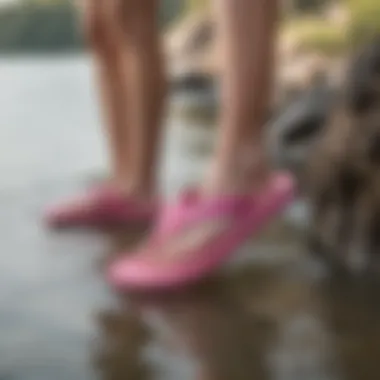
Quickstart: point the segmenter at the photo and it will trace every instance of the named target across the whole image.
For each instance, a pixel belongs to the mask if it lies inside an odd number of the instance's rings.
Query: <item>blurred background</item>
[[[101,130],[101,120],[91,58],[82,39],[78,13],[70,0],[0,0],[0,380],[93,380],[246,380],[379,380],[380,329],[379,284],[377,278],[353,279],[326,276],[325,269],[313,262],[305,250],[303,233],[307,220],[307,206],[298,199],[282,218],[244,248],[232,263],[215,276],[192,288],[157,297],[115,294],[103,279],[104,265],[116,252],[137,242],[145,231],[80,231],[65,233],[47,231],[40,220],[46,204],[80,190],[107,175],[107,157]],[[351,50],[366,41],[380,26],[380,0],[284,0],[278,43],[278,63],[268,126],[270,148],[276,163],[296,171],[302,168],[309,145],[318,133],[329,110]],[[198,181],[212,152],[215,135],[215,114],[219,107],[218,89],[219,63],[213,18],[208,1],[162,0],[160,19],[168,62],[171,92],[163,161],[161,167],[163,191],[169,195],[186,183]],[[294,117],[285,117],[289,109],[295,109],[297,125],[304,132],[289,141],[282,141],[285,132],[294,127]]]

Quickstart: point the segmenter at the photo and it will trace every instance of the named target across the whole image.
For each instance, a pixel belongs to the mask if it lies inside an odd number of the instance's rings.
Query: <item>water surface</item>
[[[377,380],[380,345],[380,309],[377,280],[345,279],[337,276],[327,277],[310,259],[302,245],[303,207],[294,208],[239,252],[234,261],[216,275],[193,288],[159,296],[136,296],[114,293],[103,280],[104,265],[115,253],[141,239],[142,233],[125,230],[117,233],[80,231],[60,233],[47,230],[40,219],[45,204],[84,188],[106,172],[107,160],[89,61],[81,56],[49,59],[18,59],[4,58],[0,60],[0,171],[0,225],[1,229],[0,282],[0,380],[88,380],[92,379],[127,380],[241,380],[325,380],[330,379]],[[198,181],[204,171],[214,140],[214,127],[197,121],[171,116],[168,121],[168,132],[161,170],[163,192],[170,196],[184,184]]]

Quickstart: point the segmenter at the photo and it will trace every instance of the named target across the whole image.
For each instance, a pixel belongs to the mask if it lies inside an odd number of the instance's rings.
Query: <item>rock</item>
[[[271,120],[267,126],[268,134],[267,139],[268,149],[273,160],[276,166],[286,167],[298,173],[303,167],[307,159],[308,154],[312,145],[316,140],[322,131],[325,121],[335,103],[337,92],[334,87],[325,82],[321,82],[304,92],[298,99],[294,101]]]
[[[208,92],[213,90],[215,86],[214,77],[209,75],[196,72],[188,72],[190,73],[185,73],[181,76],[175,77],[171,82],[171,89],[175,94],[186,92]]]

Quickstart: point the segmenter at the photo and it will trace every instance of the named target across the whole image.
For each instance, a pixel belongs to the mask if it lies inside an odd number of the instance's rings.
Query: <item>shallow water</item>
[[[97,232],[80,231],[60,233],[46,230],[40,217],[44,206],[60,197],[81,189],[105,172],[106,160],[89,62],[83,58],[60,58],[51,59],[0,59],[0,171],[0,225],[2,247],[0,257],[0,380],[85,380],[89,379],[168,380],[238,380],[243,379],[298,380],[378,379],[378,360],[380,349],[380,307],[377,281],[373,279],[346,279],[336,276],[326,276],[324,270],[311,261],[303,246],[304,207],[300,203],[237,254],[236,259],[213,277],[194,287],[159,296],[136,296],[114,293],[103,279],[105,264],[117,251],[140,240],[142,231]],[[161,168],[163,191],[170,196],[182,185],[199,180],[212,149],[214,129],[197,121],[171,116],[168,121],[168,134]]]

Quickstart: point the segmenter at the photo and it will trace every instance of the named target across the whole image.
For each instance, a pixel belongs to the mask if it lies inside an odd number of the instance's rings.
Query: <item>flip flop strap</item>
[[[212,198],[202,199],[187,198],[186,194],[181,196],[177,202],[173,205],[168,205],[164,210],[158,225],[158,230],[159,234],[169,235],[174,234],[193,225],[209,220],[213,220],[219,218],[235,218],[247,212],[253,206],[253,197],[246,195],[225,196]]]

